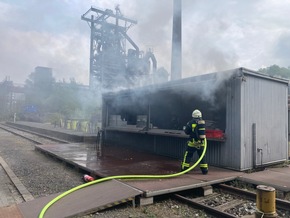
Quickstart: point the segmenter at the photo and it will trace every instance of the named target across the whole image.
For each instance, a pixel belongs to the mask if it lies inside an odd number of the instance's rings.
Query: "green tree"
[[[274,65],[264,68],[259,69],[258,71],[261,73],[272,76],[279,77],[287,79],[290,79],[290,67],[286,68],[284,67],[280,67],[277,65]]]
[[[35,72],[31,73],[25,83],[26,93],[26,98],[25,105],[29,110],[33,110],[37,111],[31,114],[27,113],[22,116],[26,119],[28,117],[30,121],[41,121],[58,122],[61,118],[62,120],[71,119],[84,119],[89,120],[93,114],[100,114],[101,97],[100,94],[96,93],[87,86],[76,83],[75,79],[70,79],[70,82],[55,82],[55,80],[52,76],[52,68],[37,67]],[[37,116],[41,116],[36,119],[30,119],[30,116]]]
[[[44,103],[44,104],[46,108],[49,113],[56,113],[60,114],[66,118],[72,117],[76,111],[80,109],[80,102],[75,93],[79,91],[76,85],[72,83],[68,84],[64,82],[62,83],[56,83],[53,88],[51,93]]]

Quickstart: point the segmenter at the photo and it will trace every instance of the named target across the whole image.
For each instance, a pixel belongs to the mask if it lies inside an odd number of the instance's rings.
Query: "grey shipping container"
[[[210,165],[243,171],[283,162],[288,159],[288,80],[272,77],[244,68],[240,68],[231,70],[206,74],[144,87],[103,94],[103,118],[104,142],[130,146],[165,156],[181,159],[186,146],[187,136],[183,133],[182,128],[191,117],[192,110],[196,108],[201,110],[209,128],[223,132],[224,138],[208,138],[207,159]],[[118,127],[112,127],[108,125],[108,118],[114,114],[118,114],[128,124]],[[146,115],[147,126],[139,128],[137,124],[137,118],[141,115]]]

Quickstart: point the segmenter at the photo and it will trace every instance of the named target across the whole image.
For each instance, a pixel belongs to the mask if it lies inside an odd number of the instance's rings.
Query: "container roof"
[[[247,75],[275,81],[287,84],[289,84],[289,80],[284,79],[263,74],[256,71],[241,67],[242,68],[237,68],[230,70],[223,71],[206,74],[199,75],[185,78],[178,80],[169,81],[164,83],[148,85],[147,86],[139,87],[131,89],[126,89],[113,92],[108,92],[103,94],[103,97],[108,98],[112,97],[116,95],[127,95],[132,92],[139,93],[137,92],[144,93],[148,94],[153,93],[164,90],[175,90],[186,89],[186,87],[194,87],[192,86],[200,87],[206,84],[212,86],[216,86],[221,84],[236,75],[238,76]]]

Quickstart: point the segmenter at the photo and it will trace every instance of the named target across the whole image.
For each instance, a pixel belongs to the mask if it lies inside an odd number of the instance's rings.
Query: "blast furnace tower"
[[[90,88],[99,88],[107,90],[111,90],[120,87],[124,87],[126,88],[140,85],[140,81],[150,81],[150,77],[149,75],[155,72],[157,67],[157,63],[152,51],[142,52],[132,39],[128,36],[127,32],[133,25],[137,24],[137,21],[124,17],[118,6],[116,6],[114,11],[108,9],[102,10],[92,7],[87,12],[81,16],[82,20],[87,21],[91,29],[90,48]],[[126,51],[126,45],[128,42],[131,48]]]

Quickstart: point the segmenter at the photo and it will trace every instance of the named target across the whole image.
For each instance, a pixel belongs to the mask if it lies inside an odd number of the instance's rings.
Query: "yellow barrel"
[[[71,128],[72,130],[76,130],[77,124],[77,120],[72,120],[71,124]]]
[[[276,195],[275,188],[263,185],[260,185],[258,186],[257,187],[256,203],[257,207],[256,216],[257,218],[260,217],[266,218],[273,217],[277,217],[276,208]]]
[[[81,131],[86,132],[88,131],[88,121],[82,121],[81,124]]]
[[[67,120],[67,127],[66,125],[67,129],[71,129],[71,120]]]

